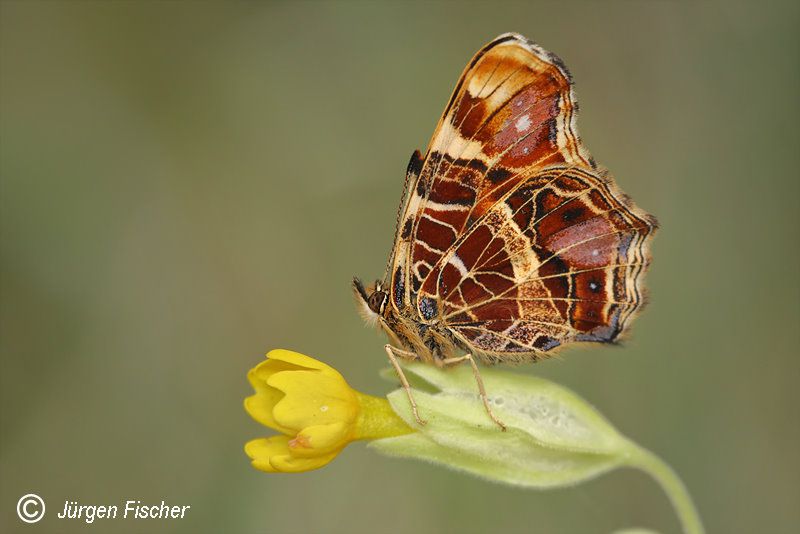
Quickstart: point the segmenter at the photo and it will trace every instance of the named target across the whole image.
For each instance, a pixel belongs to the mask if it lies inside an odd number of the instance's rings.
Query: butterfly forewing
[[[647,239],[655,228],[654,218],[634,206],[596,166],[578,137],[575,125],[575,102],[570,76],[559,59],[517,34],[502,35],[478,52],[462,74],[423,159],[415,155],[409,167],[409,188],[400,219],[391,272],[391,301],[398,311],[415,312],[418,322],[443,326],[462,347],[491,361],[532,358],[569,341],[613,341],[642,302],[638,281],[647,263]]]

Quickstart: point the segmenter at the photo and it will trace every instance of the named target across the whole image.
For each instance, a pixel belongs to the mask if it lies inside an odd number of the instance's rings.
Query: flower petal
[[[249,441],[245,445],[245,452],[251,459],[251,464],[258,469],[267,472],[277,472],[278,470],[271,465],[270,460],[273,456],[280,456],[289,455],[289,449],[288,442],[290,437],[281,435],[268,438],[262,438]]]
[[[272,414],[278,424],[297,431],[310,426],[340,422],[354,423],[358,414],[359,404],[355,394],[343,380],[338,380],[323,375],[317,371],[285,371],[269,377],[269,385],[287,394],[273,407]]]
[[[244,407],[250,416],[258,422],[268,427],[278,431],[284,434],[293,434],[295,431],[278,423],[273,416],[273,409],[278,402],[285,394],[273,388],[269,388],[271,392],[259,392],[255,395],[245,398],[244,403]]]
[[[305,368],[278,360],[266,359],[248,372],[248,379],[253,387],[256,389],[264,386],[269,377],[278,372],[289,370],[300,370]]]
[[[285,434],[292,434],[293,430],[279,424],[275,420],[272,412],[274,407],[284,396],[283,392],[271,386],[267,383],[270,377],[279,372],[290,370],[300,370],[304,368],[278,359],[264,360],[248,372],[248,379],[257,395],[246,398],[244,404],[246,411],[258,422]]]
[[[290,455],[286,455],[274,456],[270,458],[270,462],[273,469],[278,472],[299,472],[308,471],[320,468],[329,463],[332,459],[336,457],[340,450],[336,450],[335,452],[324,455],[305,458],[301,458]]]
[[[311,426],[304,429],[298,433],[297,437],[289,441],[289,446],[293,455],[297,457],[306,457],[317,456],[340,450],[350,442],[353,431],[353,426],[344,422],[337,422],[335,423]]]
[[[269,360],[279,361],[294,365],[302,368],[320,371],[324,375],[344,380],[341,374],[331,367],[322,362],[305,355],[296,352],[283,349],[276,349],[271,351],[266,355]]]

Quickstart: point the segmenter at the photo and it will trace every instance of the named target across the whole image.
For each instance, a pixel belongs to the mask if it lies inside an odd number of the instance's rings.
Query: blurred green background
[[[651,301],[625,346],[564,351],[559,359],[517,369],[564,383],[592,402],[626,434],[669,461],[688,484],[711,533],[795,532],[800,520],[800,427],[797,416],[800,363],[798,172],[800,165],[800,10],[797,4],[678,3],[400,3],[0,2],[1,336],[0,531],[83,532],[88,525],[54,519],[66,499],[105,504],[131,499],[192,505],[184,521],[103,521],[93,526],[103,532],[470,532],[603,533],[635,524],[675,533],[679,525],[659,488],[642,473],[621,470],[574,488],[545,492],[515,490],[412,461],[387,459],[355,444],[322,471],[298,475],[267,475],[251,468],[242,450],[244,441],[270,433],[249,418],[240,405],[250,391],[244,375],[270,348],[293,348],[332,363],[358,389],[380,395],[392,389],[376,373],[386,364],[380,336],[364,327],[350,298],[350,276],[379,277],[387,258],[407,160],[414,148],[424,148],[464,63],[486,42],[504,31],[519,31],[563,57],[575,77],[582,113],[578,125],[589,149],[630,195],[662,221],[649,278]],[[36,491],[48,502],[48,516],[37,525],[22,525],[14,510],[19,496]]]

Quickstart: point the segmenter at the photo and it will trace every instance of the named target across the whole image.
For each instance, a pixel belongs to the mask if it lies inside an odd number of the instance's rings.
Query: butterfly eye
[[[387,295],[385,292],[379,290],[372,293],[368,300],[368,305],[371,310],[376,313],[381,314],[383,310]]]

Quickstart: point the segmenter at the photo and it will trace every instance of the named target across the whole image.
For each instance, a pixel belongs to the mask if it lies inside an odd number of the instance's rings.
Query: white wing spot
[[[461,211],[470,210],[469,206],[467,206],[456,204],[444,204],[435,202],[428,200],[426,207],[434,211]]]
[[[461,259],[457,255],[453,254],[448,261],[458,270],[462,277],[466,278],[469,274],[468,270]]]
[[[528,114],[525,114],[518,119],[515,124],[515,129],[516,127],[517,132],[523,132],[529,129],[531,125],[531,121]]]

